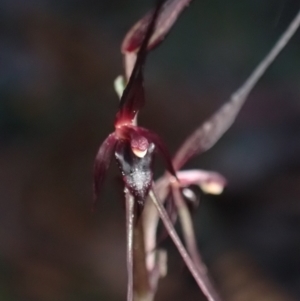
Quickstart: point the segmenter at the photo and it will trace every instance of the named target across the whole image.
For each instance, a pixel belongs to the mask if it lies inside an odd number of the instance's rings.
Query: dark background
[[[112,129],[118,102],[112,83],[115,77],[123,72],[120,44],[126,32],[152,5],[154,1],[120,0],[0,0],[0,280],[0,300],[10,301],[17,300],[126,300],[125,223],[122,190],[114,163],[109,173],[98,212],[91,214],[93,160],[100,144]],[[194,214],[199,246],[215,280],[227,300],[300,300],[300,87],[300,36],[298,32],[254,90],[234,125],[213,149],[191,161],[187,167],[220,171],[228,180],[228,186],[221,196],[203,196],[198,212]],[[188,134],[219,108],[240,85],[269,50],[300,8],[300,1],[284,0],[203,0],[195,0],[182,16],[163,45],[149,56],[146,71],[147,104],[140,116],[140,124],[154,130],[161,135],[173,153]],[[166,246],[170,249],[169,276],[161,282],[157,300],[199,300],[200,293],[171,243],[167,241]],[[267,292],[277,297],[267,299]],[[250,295],[257,291],[256,298]]]

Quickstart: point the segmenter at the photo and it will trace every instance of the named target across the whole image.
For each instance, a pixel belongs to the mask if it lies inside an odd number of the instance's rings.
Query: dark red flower
[[[104,178],[112,157],[114,155],[116,159],[123,178],[125,186],[136,199],[139,204],[143,205],[151,187],[153,179],[153,170],[152,172],[153,157],[155,150],[159,151],[166,162],[168,171],[176,178],[176,175],[172,165],[171,158],[164,144],[159,137],[159,136],[149,130],[135,125],[135,119],[138,112],[145,103],[145,99],[143,83],[143,70],[147,54],[147,49],[149,41],[153,33],[158,16],[164,1],[159,1],[150,21],[147,25],[147,29],[144,33],[144,37],[138,52],[136,62],[128,83],[124,91],[120,101],[119,111],[117,113],[115,121],[115,131],[108,136],[101,146],[96,157],[94,171],[94,200],[97,200]]]

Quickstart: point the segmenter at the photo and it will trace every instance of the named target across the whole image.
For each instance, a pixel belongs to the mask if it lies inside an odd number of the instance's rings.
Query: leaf
[[[152,35],[147,48],[148,51],[159,45],[170,31],[175,22],[186,6],[188,6],[191,0],[167,0],[164,4],[159,15],[156,25],[155,29]],[[152,11],[147,14],[131,28],[125,37],[122,44],[121,49],[122,53],[134,52],[138,51],[139,47],[141,46],[142,42],[153,12]]]
[[[119,112],[117,115],[117,119],[116,124],[119,120],[123,121],[124,117],[127,120],[132,121],[137,113],[143,106],[145,102],[144,88],[143,83],[143,70],[147,55],[147,46],[154,30],[155,24],[161,8],[164,1],[158,1],[158,4],[153,14],[146,27],[141,38],[141,46],[138,52],[137,57],[134,68],[130,77],[128,84],[125,89],[120,101]]]
[[[115,134],[116,133],[111,133],[105,140],[100,147],[98,151],[97,155],[95,159],[94,170],[94,207],[99,195],[99,193],[103,184],[104,179],[106,174],[106,172],[110,164],[117,140]]]

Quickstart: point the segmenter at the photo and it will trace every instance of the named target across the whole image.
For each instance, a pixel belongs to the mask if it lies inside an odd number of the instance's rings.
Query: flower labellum
[[[141,136],[140,137],[136,137],[136,138],[131,140],[131,149],[132,151],[137,157],[142,158],[145,156],[149,147],[149,143],[147,139],[145,137]]]

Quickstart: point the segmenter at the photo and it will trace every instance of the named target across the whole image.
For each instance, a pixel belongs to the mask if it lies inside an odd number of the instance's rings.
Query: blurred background
[[[152,6],[153,1],[123,0],[0,0],[0,280],[0,301],[125,300],[126,292],[125,235],[125,219],[122,189],[114,163],[110,170],[97,212],[91,214],[93,161],[99,146],[111,130],[119,101],[112,87],[114,78],[123,72],[120,45],[125,32]],[[300,33],[298,32],[250,95],[235,124],[211,150],[188,163],[188,168],[201,168],[221,172],[228,180],[228,186],[221,196],[202,196],[200,206],[194,216],[199,247],[215,282],[226,301],[300,300]],[[147,105],[140,115],[140,124],[161,134],[173,154],[187,136],[227,100],[231,93],[235,91],[269,50],[300,8],[300,2],[295,0],[195,0],[182,16],[163,45],[150,55],[146,70]],[[157,300],[201,300],[201,294],[170,241],[164,243],[169,251],[169,275],[161,281]]]

